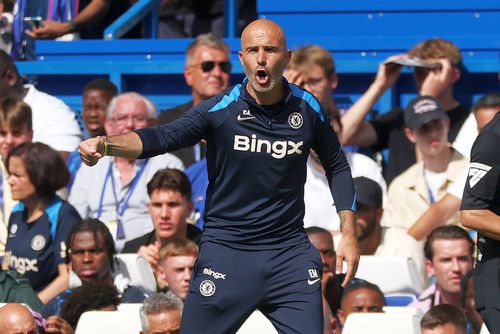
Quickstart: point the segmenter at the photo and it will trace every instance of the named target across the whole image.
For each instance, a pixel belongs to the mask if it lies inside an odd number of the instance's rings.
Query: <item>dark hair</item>
[[[19,74],[16,66],[14,62],[8,53],[3,50],[0,50],[0,76],[4,76],[7,70],[13,70],[19,77]]]
[[[379,296],[382,300],[385,306],[385,298],[383,293],[377,285],[364,280],[357,279],[353,279],[344,289],[342,295],[341,301],[341,305],[347,296],[351,293],[357,290],[362,289],[368,289],[373,291],[379,295]]]
[[[35,188],[37,195],[43,198],[49,198],[55,195],[56,191],[66,186],[70,179],[70,175],[65,163],[59,153],[51,148],[47,145],[39,142],[33,143],[24,143],[12,149],[9,154],[6,161],[8,167],[11,157],[19,157],[23,162],[31,182]]]
[[[28,130],[32,131],[32,111],[30,106],[19,98],[8,97],[0,101],[0,126],[5,127],[7,126],[11,128],[17,129],[21,127],[25,124]]]
[[[95,242],[98,243],[100,233],[103,236],[105,251],[112,270],[114,269],[114,265],[116,252],[115,245],[113,238],[109,230],[103,222],[98,219],[86,219],[76,224],[72,229],[68,237],[67,244],[67,254],[66,259],[70,259],[71,248],[73,244],[74,239],[77,233],[86,232],[92,232]]]
[[[445,225],[447,226],[441,226],[433,230],[428,237],[425,243],[424,248],[424,254],[426,259],[432,261],[434,253],[433,244],[435,240],[455,240],[464,239],[469,242],[470,246],[470,253],[472,257],[474,249],[474,244],[471,238],[467,232],[462,228],[455,226]]]
[[[168,190],[177,191],[188,200],[190,201],[192,196],[192,191],[191,184],[187,176],[181,170],[167,168],[158,170],[147,184],[147,188],[149,196],[156,190]]]
[[[109,97],[114,97],[118,95],[118,90],[114,83],[107,79],[99,78],[100,79],[95,79],[87,83],[84,88],[83,93],[84,94],[90,90],[98,90],[103,91],[109,94],[111,96]]]
[[[461,301],[461,305],[464,306],[465,306],[466,297],[467,291],[467,284],[468,282],[472,277],[474,271],[475,270],[471,269],[462,277],[461,282],[461,295],[460,293]]]
[[[492,94],[488,94],[481,97],[472,107],[472,111],[476,113],[478,109],[485,108],[489,108],[498,107],[500,111],[500,93],[493,93]]]
[[[67,321],[72,328],[75,329],[80,317],[84,312],[101,309],[108,306],[113,306],[117,307],[121,302],[118,291],[114,285],[105,285],[87,284],[74,289],[72,293],[68,295],[68,296],[62,304],[60,316]]]
[[[448,323],[453,324],[456,328],[462,330],[465,334],[467,320],[465,314],[461,310],[454,306],[450,304],[441,304],[432,308],[425,314],[421,320],[420,324],[422,329],[433,329],[437,327],[442,326]]]
[[[318,234],[326,234],[331,235],[329,231],[321,227],[315,226],[310,226],[305,229],[305,231],[307,235]]]

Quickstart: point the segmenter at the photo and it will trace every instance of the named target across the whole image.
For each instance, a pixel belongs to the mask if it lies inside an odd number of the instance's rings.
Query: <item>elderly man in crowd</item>
[[[142,327],[140,334],[152,334],[156,333],[173,334],[178,334],[180,330],[181,315],[183,307],[182,301],[172,293],[159,293],[146,299],[140,309],[141,329]]]
[[[171,168],[183,169],[182,162],[172,154],[167,153],[153,158],[135,160],[123,158],[105,157],[96,167],[81,166],[76,175],[69,201],[78,211],[82,218],[98,218],[104,221],[112,233],[118,252],[122,249],[126,241],[134,239],[152,231],[153,227],[147,208],[148,200],[146,185],[158,169]],[[150,101],[138,93],[131,92],[122,94],[114,98],[109,105],[105,125],[107,135],[118,135],[155,125],[157,121],[156,109]]]

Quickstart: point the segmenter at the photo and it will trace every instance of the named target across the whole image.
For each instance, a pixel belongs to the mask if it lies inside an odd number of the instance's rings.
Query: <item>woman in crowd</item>
[[[12,191],[12,199],[20,201],[13,210],[9,220],[5,259],[3,265],[24,275],[38,294],[41,301],[45,303],[50,300],[68,287],[68,271],[65,263],[66,249],[65,243],[72,228],[81,218],[74,208],[56,195],[56,191],[64,187],[69,180],[69,173],[63,160],[58,153],[45,144],[39,143],[25,143],[13,149],[9,154],[6,162],[8,167],[9,177],[8,181]]]

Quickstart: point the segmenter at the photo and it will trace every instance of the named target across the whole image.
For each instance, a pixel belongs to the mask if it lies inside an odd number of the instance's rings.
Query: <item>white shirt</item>
[[[56,150],[70,152],[75,150],[78,146],[82,138],[82,134],[74,113],[62,100],[38,90],[31,84],[23,86],[29,90],[23,100],[32,108],[33,142],[41,142],[50,146]]]
[[[324,172],[318,171],[314,166],[310,157],[307,163],[307,177],[304,189],[305,215],[304,218],[304,227],[316,226],[324,228],[330,231],[336,231],[340,230],[340,221],[333,201],[331,192]],[[373,180],[379,184],[383,191],[383,197],[385,202],[387,188],[379,167],[373,160],[366,156],[358,153],[345,152],[349,164],[351,168],[352,178],[363,176]]]
[[[98,218],[101,196],[103,196],[101,219],[107,224],[116,242],[117,251],[121,250],[125,242],[134,239],[152,231],[154,227],[148,211],[147,206],[150,200],[147,191],[147,184],[158,169],[169,168],[184,169],[182,162],[175,156],[167,153],[149,159],[131,195],[126,209],[123,215],[123,224],[125,239],[116,240],[116,223],[118,218],[116,196],[119,202],[125,198],[132,182],[122,187],[119,174],[114,162],[112,166],[112,174],[115,186],[115,192],[113,192],[112,183],[107,177],[110,165],[114,158],[107,156],[101,159],[95,166],[91,167],[82,164],[76,175],[69,199],[69,203],[74,206],[82,218]],[[145,160],[136,160],[136,174],[140,169]],[[106,186],[103,194],[103,187],[106,181]]]
[[[474,113],[471,112],[468,117],[463,124],[458,133],[457,136],[452,144],[453,148],[465,157],[470,158],[471,149],[474,142],[478,134],[477,123],[475,118]]]

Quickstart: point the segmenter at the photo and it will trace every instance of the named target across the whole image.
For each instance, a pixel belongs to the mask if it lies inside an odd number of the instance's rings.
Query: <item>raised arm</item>
[[[141,139],[138,134],[134,132],[131,132],[123,135],[106,137],[102,136],[91,138],[82,142],[79,147],[78,151],[84,163],[89,166],[95,165],[98,161],[100,159],[106,155],[134,159],[138,158],[142,152],[142,148],[143,148]]]
[[[389,60],[407,56],[405,55],[398,55],[389,58],[379,65],[378,71],[375,79],[368,89],[349,109],[342,119],[343,130],[342,131],[343,145],[367,146],[374,145],[377,141],[377,135],[372,125],[364,119],[382,95],[396,82],[399,77],[402,66],[394,63],[387,63]]]

